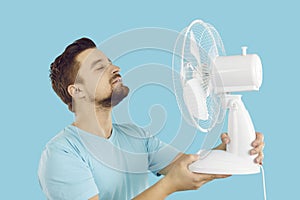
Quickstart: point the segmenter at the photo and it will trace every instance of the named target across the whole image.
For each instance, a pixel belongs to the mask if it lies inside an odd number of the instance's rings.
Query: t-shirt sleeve
[[[58,200],[56,199],[65,200],[86,200],[98,194],[98,189],[96,185],[90,169],[89,168],[87,163],[83,161],[81,157],[74,152],[68,150],[63,147],[60,148],[56,146],[48,146],[43,152],[40,161],[38,173],[39,178],[39,182],[44,192],[49,200]]]
[[[158,172],[171,163],[176,156],[181,152],[172,146],[163,142],[153,135],[152,137],[148,138],[147,145],[148,153],[149,157],[148,155],[149,170],[153,173],[158,176],[160,175]]]

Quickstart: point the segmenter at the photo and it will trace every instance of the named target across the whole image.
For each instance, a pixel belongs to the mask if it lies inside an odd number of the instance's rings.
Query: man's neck
[[[88,106],[83,109],[79,109],[75,114],[75,122],[72,124],[77,127],[92,134],[97,135],[101,137],[108,138],[111,136],[112,131],[112,127],[111,108],[99,108],[97,109],[93,107],[95,106]]]

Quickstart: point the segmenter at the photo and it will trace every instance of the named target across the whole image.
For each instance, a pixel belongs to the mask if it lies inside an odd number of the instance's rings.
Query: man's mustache
[[[117,78],[121,78],[121,75],[120,74],[116,74],[110,79],[110,83],[114,83],[112,82]]]

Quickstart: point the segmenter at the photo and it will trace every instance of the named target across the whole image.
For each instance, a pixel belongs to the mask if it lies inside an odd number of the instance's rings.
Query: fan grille
[[[214,62],[217,56],[221,56],[225,55],[224,47],[221,39],[214,27],[209,24],[205,23],[200,20],[195,20],[189,27],[182,31],[181,35],[181,39],[178,39],[174,52],[176,52],[181,55],[173,56],[173,69],[179,73],[178,76],[173,76],[173,77],[178,104],[183,115],[195,126],[202,132],[212,132],[219,134],[223,125],[225,111],[222,106],[223,93],[215,93],[214,88],[216,80],[221,81],[215,68]],[[199,86],[194,92],[195,96],[186,96],[184,87],[192,81],[190,80],[196,80]],[[197,102],[193,104],[191,98],[196,98],[194,97],[198,96]],[[179,86],[178,82],[182,83]],[[187,105],[187,100],[190,103]]]

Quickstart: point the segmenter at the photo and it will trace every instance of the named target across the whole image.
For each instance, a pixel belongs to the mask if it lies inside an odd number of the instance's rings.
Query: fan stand
[[[253,161],[257,155],[250,155],[250,151],[252,148],[251,143],[255,140],[256,136],[253,124],[249,114],[244,105],[241,99],[241,95],[236,95],[226,94],[223,101],[226,109],[229,109],[228,124],[228,135],[230,139],[230,142],[227,146],[226,151],[220,150],[211,150],[207,153],[204,149],[199,151],[200,159],[189,166],[189,169],[194,172],[200,173],[215,174],[251,174],[260,173],[260,166]]]

